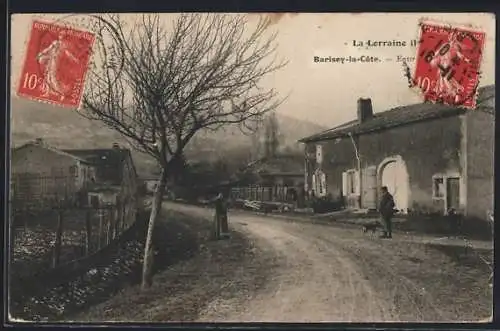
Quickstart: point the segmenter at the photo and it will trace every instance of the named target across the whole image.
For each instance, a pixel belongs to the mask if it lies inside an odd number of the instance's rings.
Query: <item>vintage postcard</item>
[[[490,322],[493,309],[494,151],[495,94],[495,15],[484,13],[439,14],[409,13],[236,13],[18,14],[11,16],[11,140],[9,246],[9,317],[11,322],[131,322],[135,323],[210,322]]]

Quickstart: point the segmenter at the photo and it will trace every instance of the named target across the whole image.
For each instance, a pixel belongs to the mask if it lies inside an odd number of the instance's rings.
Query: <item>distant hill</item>
[[[12,143],[13,147],[18,146],[28,141],[41,137],[49,144],[59,148],[103,148],[110,147],[116,142],[125,147],[130,147],[126,140],[117,133],[97,121],[88,120],[74,111],[44,103],[13,97],[11,101],[11,121]],[[240,157],[252,159],[258,154],[258,143],[262,134],[262,130],[251,136],[244,135],[236,125],[214,132],[200,132],[188,146],[186,154],[189,160],[198,161],[213,161],[219,158],[230,159]],[[281,134],[282,148],[299,150],[298,139],[311,134],[326,129],[318,125],[295,119],[281,114],[277,114]],[[156,170],[155,161],[149,156],[133,150],[134,160],[140,175],[148,175]]]
[[[131,148],[126,140],[120,135],[97,121],[92,121],[85,118],[80,115],[75,111],[39,102],[13,97],[11,100],[11,143],[13,147],[18,146],[26,142],[39,137],[43,138],[47,143],[55,147],[63,149],[82,148],[110,148],[115,142],[124,147]],[[147,155],[133,150],[133,158],[140,175],[149,173],[156,168],[155,161]]]
[[[235,156],[254,160],[263,155],[263,145],[265,136],[264,131],[264,124],[253,134],[247,134],[243,133],[238,126],[229,126],[214,132],[203,132],[193,139],[187,150],[187,154],[190,159],[207,159],[229,158]],[[280,150],[289,153],[302,153],[302,148],[298,141],[299,139],[324,130],[328,128],[316,124],[277,113],[276,115],[279,131],[278,131],[280,146]]]

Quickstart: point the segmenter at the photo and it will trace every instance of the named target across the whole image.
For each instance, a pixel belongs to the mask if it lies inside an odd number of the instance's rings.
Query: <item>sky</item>
[[[287,13],[283,14],[266,14],[273,20],[268,32],[278,31],[277,44],[277,56],[288,60],[288,65],[265,79],[262,83],[262,87],[273,88],[288,99],[276,110],[283,114],[329,127],[335,126],[355,118],[358,97],[368,97],[372,99],[374,112],[380,112],[398,106],[420,102],[422,97],[415,91],[408,88],[408,81],[403,72],[403,63],[398,61],[398,56],[411,58],[416,56],[416,46],[410,46],[410,40],[418,39],[418,22],[423,19],[461,26],[471,26],[486,33],[486,39],[481,68],[482,73],[479,86],[494,84],[495,62],[495,18],[493,14],[479,13],[441,13],[433,15],[426,13],[367,13],[353,14],[331,13]],[[35,16],[35,15],[13,15],[11,29],[11,60],[12,88],[18,82],[31,23],[34,18],[57,19],[58,15]],[[379,57],[382,61],[378,63],[314,62],[315,57],[358,57],[362,55]],[[377,41],[405,41],[407,46],[388,46],[366,47],[366,40]],[[171,21],[173,14],[162,14],[162,20]],[[409,68],[413,71],[415,61],[408,59]],[[252,14],[250,22],[255,21],[259,14]],[[365,41],[364,47],[357,46],[359,41]]]

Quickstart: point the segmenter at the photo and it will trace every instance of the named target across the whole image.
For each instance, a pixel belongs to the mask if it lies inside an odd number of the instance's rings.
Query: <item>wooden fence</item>
[[[282,185],[268,186],[262,186],[255,185],[251,186],[231,188],[231,198],[234,199],[247,200],[260,201],[264,201],[287,202],[292,203],[296,201],[299,197],[297,188]]]
[[[12,208],[19,209],[35,209],[44,210],[59,206],[64,202],[64,204],[77,205],[82,197],[79,193],[79,189],[77,185],[77,178],[72,176],[41,176],[38,174],[23,173],[19,174],[13,174],[10,183],[10,199]]]
[[[46,210],[34,209],[11,208],[10,245],[10,269],[13,274],[19,276],[35,273],[41,270],[50,269],[69,262],[87,257],[104,248],[125,231],[135,222],[137,209],[133,202],[125,200],[123,203],[96,207],[74,207],[65,205]]]

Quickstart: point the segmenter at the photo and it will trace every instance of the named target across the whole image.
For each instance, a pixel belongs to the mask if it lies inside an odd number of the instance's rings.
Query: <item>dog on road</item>
[[[367,223],[362,226],[362,229],[363,233],[366,233],[370,231],[373,236],[377,230],[377,229],[381,228],[381,226],[380,222],[376,221],[375,222]]]

